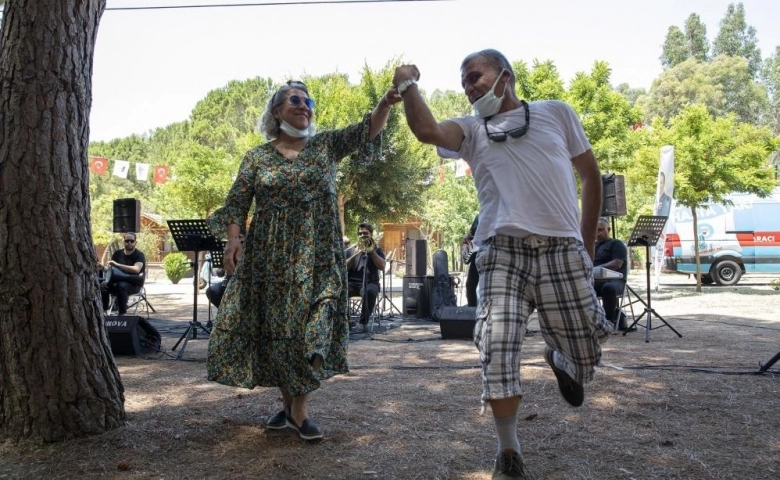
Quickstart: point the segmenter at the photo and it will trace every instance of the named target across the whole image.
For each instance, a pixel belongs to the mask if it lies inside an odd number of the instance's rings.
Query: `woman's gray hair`
[[[273,140],[279,137],[280,131],[280,121],[274,117],[274,110],[283,104],[286,99],[286,93],[291,90],[295,89],[304,91],[309,96],[308,90],[304,83],[291,80],[281,87],[272,95],[267,104],[265,109],[258,122],[257,127],[258,131],[264,135],[267,141]],[[309,136],[314,136],[316,129],[314,122],[310,120],[309,129]]]

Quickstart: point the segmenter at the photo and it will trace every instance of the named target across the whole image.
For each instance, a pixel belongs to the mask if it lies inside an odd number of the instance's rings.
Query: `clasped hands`
[[[393,87],[386,92],[382,99],[390,106],[402,101],[401,95],[398,91],[398,86],[403,82],[410,79],[419,80],[420,76],[420,73],[416,66],[412,65],[402,65],[397,67],[392,81]]]

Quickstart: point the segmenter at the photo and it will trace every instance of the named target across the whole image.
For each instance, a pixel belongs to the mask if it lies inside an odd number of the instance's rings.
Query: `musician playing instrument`
[[[367,222],[363,222],[358,227],[358,242],[346,251],[348,276],[348,296],[363,296],[362,309],[360,323],[364,328],[368,323],[370,313],[374,311],[379,290],[379,270],[385,271],[385,254],[373,238],[373,226]]]

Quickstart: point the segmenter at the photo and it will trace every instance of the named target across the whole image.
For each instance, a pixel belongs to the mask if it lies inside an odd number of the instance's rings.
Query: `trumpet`
[[[346,263],[348,268],[352,267],[353,262],[357,260],[357,257],[365,253],[367,255],[375,251],[377,247],[377,241],[381,239],[384,233],[380,233],[380,235],[375,239],[371,237],[359,237],[355,246],[353,255],[347,259]]]
[[[373,238],[369,236],[359,237],[357,243],[357,250],[361,253],[369,253],[373,252],[376,248],[376,243]]]

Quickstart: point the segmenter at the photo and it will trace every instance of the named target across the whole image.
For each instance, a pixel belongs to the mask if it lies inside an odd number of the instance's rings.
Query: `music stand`
[[[387,255],[386,262],[389,263],[389,270],[383,271],[382,280],[382,298],[378,304],[381,304],[381,311],[380,318],[395,318],[394,310],[400,315],[402,315],[401,311],[393,303],[391,298],[387,296],[385,285],[385,278],[388,274],[390,277],[390,289],[392,292],[393,284],[393,270],[392,266],[394,261],[394,255],[397,249],[393,249],[389,255]],[[391,304],[388,309],[387,303]]]
[[[179,251],[194,251],[194,260],[192,264],[194,269],[193,280],[194,297],[193,302],[193,315],[188,327],[171,350],[175,351],[179,344],[184,341],[181,349],[177,357],[178,360],[183,356],[188,340],[188,335],[192,333],[192,339],[197,339],[198,329],[202,329],[206,334],[210,334],[210,330],[200,323],[197,318],[199,288],[198,283],[200,272],[198,265],[198,258],[201,251],[215,251],[221,248],[221,244],[211,233],[205,220],[199,219],[191,220],[167,220],[168,225],[173,238]]]
[[[646,262],[647,302],[641,302],[646,306],[642,315],[646,315],[646,330],[645,341],[650,342],[650,332],[652,329],[651,318],[654,315],[665,324],[655,328],[660,328],[665,325],[681,338],[683,336],[678,332],[662,317],[651,307],[651,276],[650,272],[651,266],[650,247],[656,245],[666,222],[669,216],[657,216],[643,215],[638,218],[627,244],[629,246],[644,246],[646,253]],[[625,336],[638,322],[642,316],[640,314],[623,334]]]
[[[226,241],[218,241],[220,248],[209,251],[210,256],[209,263],[207,289],[211,289],[212,281],[211,283],[213,269],[218,268],[223,268],[224,260],[224,249],[226,245]],[[212,317],[212,303],[208,301],[208,320],[205,326],[209,329],[213,326]]]

